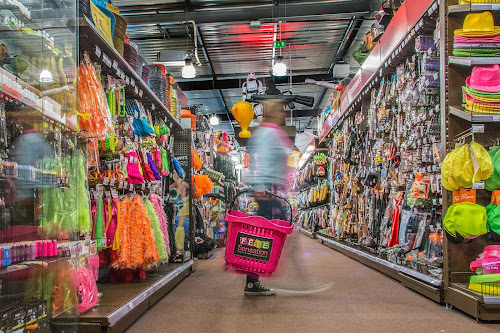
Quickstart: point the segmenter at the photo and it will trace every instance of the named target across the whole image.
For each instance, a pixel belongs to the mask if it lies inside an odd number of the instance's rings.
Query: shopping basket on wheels
[[[234,209],[235,202],[239,196],[250,191],[239,193],[233,200],[230,209],[226,212],[227,232],[227,236],[225,256],[226,268],[237,271],[255,273],[262,276],[269,276],[276,270],[286,238],[293,230],[291,207],[287,200],[268,192],[267,195],[283,201],[288,205],[290,213],[290,220],[286,221],[278,219],[273,219],[269,220],[261,216],[254,216]]]

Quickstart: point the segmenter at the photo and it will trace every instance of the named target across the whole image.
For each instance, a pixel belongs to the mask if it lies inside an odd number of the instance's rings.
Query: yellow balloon
[[[254,116],[254,112],[252,104],[249,102],[244,101],[240,101],[235,104],[232,108],[232,112],[235,118],[238,122],[242,130],[239,134],[239,138],[250,138],[252,134],[248,131],[248,127],[252,121]]]

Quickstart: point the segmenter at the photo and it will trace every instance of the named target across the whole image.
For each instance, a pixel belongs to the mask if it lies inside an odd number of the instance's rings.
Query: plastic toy
[[[239,138],[250,138],[252,134],[248,131],[248,127],[252,121],[255,113],[254,109],[251,103],[245,101],[241,101],[237,103],[232,107],[232,112],[235,118],[238,122],[242,129],[242,130],[239,134]]]
[[[249,72],[246,82],[244,82],[242,86],[242,90],[243,100],[247,101],[251,100],[254,95],[259,94],[264,94],[264,87],[261,81],[256,78],[255,72]],[[263,116],[263,108],[261,104],[256,102],[252,103],[255,114],[259,123],[262,122]]]

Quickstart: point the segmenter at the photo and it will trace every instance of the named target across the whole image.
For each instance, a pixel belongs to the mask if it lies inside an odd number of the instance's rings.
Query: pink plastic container
[[[482,263],[483,273],[484,274],[499,274],[500,272],[500,258],[493,258],[489,259],[483,259]]]
[[[252,216],[245,213],[233,210],[227,210],[225,219],[228,224],[225,258],[226,264],[226,268],[238,271],[255,273],[264,276],[269,276],[276,270],[287,235],[293,231],[293,225],[286,221],[280,220],[268,220],[259,216]]]

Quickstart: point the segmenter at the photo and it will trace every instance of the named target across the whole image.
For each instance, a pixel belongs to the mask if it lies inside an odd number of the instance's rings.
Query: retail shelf
[[[415,53],[414,38],[424,31],[435,28],[435,19],[428,20],[435,15],[438,1],[430,0],[421,0],[412,2],[404,2],[402,6],[396,13],[385,31],[378,44],[375,46],[351,81],[345,88],[346,93],[341,96],[339,103],[339,107],[331,112],[326,118],[323,124],[319,142],[321,144],[334,128],[343,122],[346,116],[351,113],[356,111],[363,97],[368,94],[372,85],[377,82],[379,78],[393,73],[396,65],[402,62],[409,56],[410,52]]]
[[[0,85],[0,92],[11,100],[19,103],[25,106],[27,106],[39,112],[50,121],[56,122],[61,125],[66,126],[69,130],[76,131],[76,115],[71,116],[71,115],[62,114],[60,104],[48,97],[44,97],[43,100],[47,103],[51,104],[53,110],[49,110],[30,101],[15,93],[4,84]],[[31,91],[38,95],[42,94],[41,92],[27,83],[12,74],[3,68],[0,68],[0,74],[5,75],[23,87],[23,88]]]
[[[451,114],[471,122],[500,122],[500,114],[494,115],[496,114],[471,114],[467,112],[461,107],[457,107],[449,106],[450,115]]]
[[[473,291],[468,288],[468,283],[452,283],[450,286],[470,295],[471,297],[475,298],[486,306],[493,306],[500,305],[500,296],[492,295],[484,295],[478,292]]]
[[[192,272],[194,260],[190,260],[182,264],[172,264],[158,267],[155,272],[148,272],[145,280],[134,283],[124,284],[104,284],[98,283],[98,290],[102,295],[97,306],[92,310],[80,315],[78,319],[78,324],[83,331],[88,332],[122,332],[146,311]],[[56,327],[63,327],[69,323],[74,323],[74,317],[63,315],[54,318],[53,322]]]
[[[465,66],[486,65],[500,64],[500,57],[467,57],[449,56],[448,59],[448,63],[451,64],[461,65]]]
[[[448,13],[459,13],[463,12],[480,11],[491,11],[500,10],[500,3],[470,3],[472,4],[452,5],[448,6]]]
[[[313,239],[317,238],[316,237],[316,232],[313,232],[302,227],[298,227],[299,231],[309,237]]]
[[[494,296],[488,296],[484,297],[480,294],[468,289],[468,283],[452,283],[445,289],[446,299],[447,303],[464,312],[480,320],[498,320],[500,313],[500,302],[499,304],[500,297]]]
[[[22,262],[5,267],[0,269],[0,276],[26,271],[38,268],[45,268],[49,265],[56,262],[63,261],[69,258],[63,257],[61,258],[55,258],[47,260],[42,260],[28,261]]]
[[[180,124],[167,108],[159,99],[137,73],[109,42],[104,38],[94,25],[90,22],[88,18],[84,17],[79,19],[78,23],[79,27],[79,33],[80,49],[87,51],[91,59],[98,61],[102,64],[102,69],[103,73],[111,73],[116,76],[120,77],[127,83],[126,88],[126,93],[130,96],[135,96],[143,102],[149,101],[154,109],[154,112],[166,117],[168,122],[177,129],[183,129]]]
[[[439,303],[441,303],[443,299],[442,280],[400,265],[392,263],[360,250],[344,244],[331,237],[317,232],[316,236],[323,244],[348,256],[399,281],[405,286]]]

